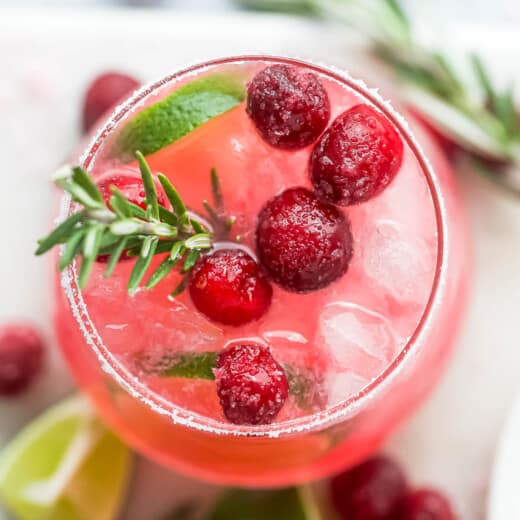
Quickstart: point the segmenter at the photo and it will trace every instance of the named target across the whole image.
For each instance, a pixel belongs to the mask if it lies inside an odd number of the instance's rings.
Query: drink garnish
[[[289,386],[286,374],[267,346],[254,342],[243,341],[229,345],[219,353],[215,369],[216,389],[224,415],[231,423],[242,425],[256,425],[269,424],[275,419],[287,399],[289,392]]]
[[[156,175],[172,209],[159,204],[156,183],[142,152],[136,152],[146,197],[146,210],[129,201],[126,195],[114,187],[108,205],[98,187],[85,170],[80,167],[64,167],[54,176],[54,182],[72,197],[82,208],[60,224],[47,236],[41,239],[36,254],[42,255],[57,245],[64,244],[59,264],[60,271],[72,264],[75,258],[80,256],[82,260],[79,272],[79,287],[85,287],[93,265],[99,255],[109,255],[105,276],[110,276],[124,251],[137,258],[128,283],[130,294],[136,290],[147,273],[154,254],[170,253],[151,275],[146,284],[148,288],[155,286],[178,264],[183,261],[183,271],[191,269],[203,251],[212,246],[212,235],[202,222],[188,212],[182,199],[170,181],[162,174]]]
[[[260,266],[249,253],[236,247],[222,249],[218,249],[200,258],[189,274],[188,286],[191,299],[197,309],[214,322],[237,327],[259,319],[266,314],[271,305],[272,295],[272,287]]]
[[[347,110],[337,117],[329,128],[323,133],[313,149],[309,164],[310,177],[316,193],[321,200],[335,205],[346,206],[365,202],[381,193],[393,180],[401,167],[403,154],[403,142],[391,123],[385,116],[368,105],[360,104]]]
[[[139,356],[136,361],[136,368],[143,373],[160,377],[165,377],[193,379],[215,380],[214,370],[217,365],[219,353],[210,351],[208,352],[174,352],[162,356],[160,360],[153,360],[145,355]],[[326,400],[319,375],[313,373],[310,369],[297,366],[293,364],[281,362],[281,366],[287,379],[290,394],[294,397],[296,404],[302,409],[312,412],[323,408]]]
[[[213,203],[212,204],[206,200],[203,201],[203,205],[208,216],[209,221],[212,226],[214,235],[222,240],[229,239],[229,234],[235,221],[235,217],[227,214],[225,208],[220,182],[216,169],[212,168],[210,173]]]
[[[259,260],[271,280],[288,291],[303,293],[314,291],[326,287],[345,274],[351,261],[353,240],[348,218],[336,206],[320,201],[314,193],[303,187],[293,187],[282,192],[267,202],[259,214],[256,232],[256,247]]]
[[[245,88],[244,79],[238,75],[226,74],[209,74],[185,84],[164,99],[145,108],[127,122],[123,127],[116,139],[112,153],[114,157],[124,160],[132,160],[134,151],[139,149],[145,156],[155,152],[169,145],[194,130],[207,121],[241,104],[245,98]]]
[[[216,168],[212,167],[210,173],[212,200],[211,204],[208,200],[203,200],[202,203],[207,216],[208,222],[211,226],[213,240],[225,241],[230,240],[230,233],[236,217],[228,215],[226,211],[219,178]],[[189,284],[190,280],[189,275],[194,267],[199,265],[199,256],[194,256],[187,265],[185,264],[182,271],[183,277],[170,296],[176,296],[184,291]],[[154,287],[154,282],[147,285],[148,288]],[[239,241],[238,235],[234,241]],[[210,318],[209,313],[204,313]],[[160,276],[161,270],[159,270],[158,276]]]
[[[327,92],[317,74],[297,67],[280,64],[276,64],[267,67],[256,75],[248,86],[246,109],[257,130],[265,141],[275,148],[290,150],[296,150],[304,148],[314,142],[325,129],[330,117],[330,103]]]

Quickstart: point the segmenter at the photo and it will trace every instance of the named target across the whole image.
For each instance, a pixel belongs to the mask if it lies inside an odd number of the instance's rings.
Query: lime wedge
[[[140,150],[145,156],[155,152],[179,139],[210,119],[223,113],[239,105],[245,99],[245,84],[244,79],[236,75],[210,74],[194,80],[184,85],[164,99],[145,108],[125,124],[116,140],[113,155],[124,160],[130,160],[134,158],[135,152]]]
[[[129,476],[130,457],[128,448],[101,424],[88,402],[80,397],[73,397],[48,410],[25,428],[0,454],[0,496],[6,507],[21,520],[111,520],[118,514]]]
[[[299,488],[291,488],[275,490],[234,490],[227,493],[220,499],[215,508],[208,516],[206,520],[242,520],[246,518],[250,520],[280,519],[289,520],[322,520],[323,517],[318,506],[314,492],[309,486],[303,486]]]

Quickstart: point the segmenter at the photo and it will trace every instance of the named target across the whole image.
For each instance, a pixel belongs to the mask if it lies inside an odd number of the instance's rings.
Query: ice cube
[[[435,251],[433,247],[421,239],[404,230],[398,223],[388,220],[377,220],[372,233],[368,233],[364,241],[360,243],[362,268],[371,280],[371,284],[375,288],[383,288],[387,295],[399,303],[413,303],[419,305],[424,305],[431,290],[435,261]]]
[[[344,372],[348,371],[366,380],[370,380],[379,374],[394,357],[398,344],[397,340],[391,325],[385,317],[354,303],[337,302],[327,305],[320,317],[320,334],[330,354],[332,369],[338,372]]]
[[[348,371],[346,372],[330,372],[327,376],[325,382],[325,390],[326,390],[328,406],[333,406],[346,400],[358,393],[362,388],[368,384],[368,380],[353,373],[353,372]]]
[[[113,277],[103,283],[93,284],[84,295],[92,318],[109,350],[124,362],[132,365],[134,357],[145,355],[154,359],[180,351],[204,351],[215,350],[223,343],[223,333],[221,328],[208,321],[203,315],[194,311],[187,295],[183,294],[175,299],[167,300],[167,287],[152,291],[140,290],[131,296],[127,294],[126,282],[118,272]]]

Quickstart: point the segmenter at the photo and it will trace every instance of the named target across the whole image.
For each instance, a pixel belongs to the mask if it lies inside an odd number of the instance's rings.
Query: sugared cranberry
[[[338,116],[317,142],[312,152],[309,167],[311,180],[318,195],[322,200],[339,205],[349,205],[363,202],[381,193],[393,179],[401,166],[403,154],[403,142],[390,122],[384,116],[368,105],[357,105]]]
[[[0,328],[0,396],[6,396],[15,395],[27,389],[41,369],[44,347],[43,340],[37,331],[32,327],[25,325],[9,325]]]
[[[302,187],[296,187],[287,190],[270,200],[261,211],[258,218],[256,242],[259,258],[271,279],[287,290],[297,292],[308,292],[325,287],[345,273],[352,255],[352,238],[349,222],[342,212],[333,206],[322,202],[310,191]]]
[[[136,171],[129,169],[117,169],[108,172],[101,176],[97,181],[97,185],[107,205],[110,207],[110,199],[112,195],[111,187],[114,186],[120,190],[130,202],[137,205],[143,209],[146,209],[146,195],[140,174]],[[163,190],[158,181],[155,181],[156,185],[158,201],[162,206],[167,206],[168,202]],[[108,262],[110,255],[98,255],[97,261],[103,263]],[[127,260],[133,258],[123,252],[119,260]]]
[[[222,249],[202,257],[191,270],[189,282],[189,290],[191,298],[196,308],[213,321],[227,325],[238,326],[258,319],[266,313],[271,303],[272,289],[267,279],[261,272],[257,263],[249,254],[239,249]]]
[[[114,72],[108,72],[97,77],[89,86],[85,95],[83,107],[82,129],[85,134],[91,129],[100,117],[118,102],[127,96],[140,86],[140,83],[134,78],[125,74]]]
[[[218,395],[226,418],[234,424],[249,425],[268,424],[272,422],[282,407],[288,396],[289,388],[286,375],[279,363],[275,360],[267,347],[263,345],[252,343],[232,344],[220,353],[215,371]]]
[[[336,510],[344,520],[388,520],[406,491],[406,482],[403,472],[396,463],[384,456],[377,456],[333,478],[331,482],[331,499]]]
[[[256,75],[248,86],[247,105],[247,112],[264,140],[274,147],[285,149],[299,149],[309,145],[316,140],[325,128],[330,116],[330,105],[327,93],[317,75],[294,66],[278,64],[268,67]]]
[[[404,497],[391,520],[456,520],[457,517],[453,511],[449,501],[437,491],[428,489],[419,489],[408,494]]]

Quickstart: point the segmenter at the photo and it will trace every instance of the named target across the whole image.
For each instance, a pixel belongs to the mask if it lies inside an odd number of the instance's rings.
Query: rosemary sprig
[[[373,55],[384,64],[388,65],[400,83],[400,94],[406,102],[430,124],[451,141],[457,143],[473,163],[478,162],[480,171],[510,193],[520,196],[520,119],[514,103],[512,85],[502,91],[495,86],[481,59],[475,55],[468,56],[470,77],[460,75],[461,67],[455,67],[449,57],[435,49],[423,45],[416,37],[410,20],[398,0],[291,0],[291,4],[334,20],[343,22],[367,38]],[[267,0],[240,0],[251,7],[276,9],[276,4]]]
[[[206,200],[203,201],[203,205],[208,217],[209,222],[212,226],[215,236],[222,240],[229,238],[229,234],[235,221],[235,216],[227,216],[219,178],[216,169],[212,168],[210,173],[211,179],[212,196],[213,204],[211,204]]]
[[[213,234],[204,225],[188,212],[180,196],[167,177],[159,173],[158,178],[171,205],[171,210],[159,204],[155,182],[151,171],[144,157],[140,152],[136,152],[146,197],[146,210],[129,201],[116,187],[112,187],[112,195],[108,206],[92,178],[80,167],[63,167],[54,176],[55,184],[69,194],[81,208],[60,224],[48,235],[40,240],[35,254],[42,255],[57,245],[63,245],[58,267],[61,271],[74,262],[76,257],[80,256],[79,284],[82,288],[86,285],[94,263],[99,255],[110,256],[104,275],[109,277],[123,254],[137,257],[127,286],[130,293],[138,289],[144,277],[149,274],[146,288],[152,288],[167,276],[179,262],[183,262],[183,273],[189,272],[203,251],[212,247]],[[161,253],[170,253],[150,275],[149,270],[153,257]]]

